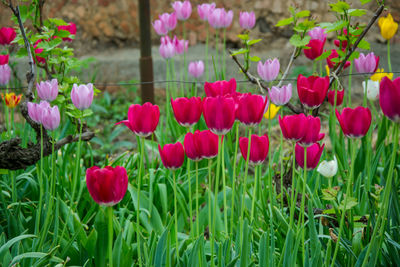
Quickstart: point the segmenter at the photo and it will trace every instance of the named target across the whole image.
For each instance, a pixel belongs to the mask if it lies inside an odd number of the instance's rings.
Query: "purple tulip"
[[[375,56],[373,52],[369,53],[370,54],[365,55],[362,53],[360,53],[359,58],[355,59],[354,61],[355,67],[358,73],[374,73],[376,70],[378,66],[379,61],[379,57]]]
[[[266,60],[264,64],[260,61],[258,64],[257,70],[260,77],[264,80],[268,82],[275,80],[279,73],[280,68],[280,64],[279,60],[275,58],[276,59],[271,60],[271,59]]]
[[[201,20],[208,21],[209,16],[214,9],[215,9],[216,5],[215,3],[208,4],[206,3],[207,4],[202,4],[197,6],[198,14]]]
[[[93,84],[90,83],[86,85],[80,85],[74,84],[71,93],[71,99],[76,108],[80,109],[78,110],[83,110],[88,108],[91,106],[93,99],[94,90],[93,89]]]
[[[164,13],[161,15],[159,15],[159,19],[163,24],[167,31],[171,31],[174,30],[177,24],[177,17],[175,12],[174,12],[170,14],[168,13]]]
[[[36,84],[36,87],[38,95],[42,100],[48,101],[50,102],[56,99],[58,95],[58,83],[57,79],[53,79],[50,81],[43,81],[39,83]]]
[[[8,64],[3,64],[5,65],[0,65],[0,85],[6,85],[10,81],[11,75],[11,69]]]
[[[178,19],[181,20],[187,20],[190,16],[192,11],[192,7],[190,1],[187,0],[183,2],[179,1],[172,3],[172,6],[176,13]]]
[[[253,12],[240,12],[239,22],[240,26],[244,29],[250,30],[251,29],[255,26],[256,20],[255,13]]]
[[[161,37],[161,43],[159,48],[159,52],[161,56],[165,59],[167,59],[171,58],[175,55],[176,51],[175,50],[175,46],[172,40],[167,36],[163,37]]]
[[[48,130],[54,130],[57,128],[58,128],[60,121],[60,113],[58,107],[59,106],[50,107],[50,104],[47,108],[43,108],[41,114],[41,122],[44,128]]]
[[[204,69],[204,64],[202,60],[198,61],[190,62],[188,66],[188,70],[189,74],[195,78],[198,78],[203,75]]]
[[[164,23],[160,20],[155,20],[153,24],[152,23],[154,30],[155,30],[157,34],[162,36],[167,34],[168,33],[168,29],[165,27]]]
[[[325,42],[324,40],[326,40],[327,34],[325,33],[325,29],[324,29],[320,27],[314,27],[313,29],[308,32],[308,34],[311,38],[313,40],[319,40]]]
[[[271,101],[276,105],[281,106],[287,104],[290,100],[292,96],[292,84],[289,84],[281,87],[273,86],[272,87],[269,91],[269,96]]]

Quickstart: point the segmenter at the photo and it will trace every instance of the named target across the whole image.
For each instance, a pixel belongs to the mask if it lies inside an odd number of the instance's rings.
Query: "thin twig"
[[[279,84],[276,86],[280,87],[288,74],[293,64],[296,57],[297,52],[298,48],[296,46],[295,49],[294,49],[288,64],[285,71],[280,80]]]

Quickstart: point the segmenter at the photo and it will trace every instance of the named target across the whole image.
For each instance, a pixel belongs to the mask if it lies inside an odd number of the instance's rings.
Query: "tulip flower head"
[[[251,137],[250,151],[250,155],[249,162],[254,165],[258,165],[264,162],[268,155],[269,149],[269,140],[267,135],[260,136],[253,134]],[[239,145],[241,153],[245,161],[246,159],[247,161],[248,144],[249,140],[245,137],[240,137],[239,140]]]
[[[11,69],[9,65],[7,64],[3,64],[5,65],[0,65],[0,85],[5,85],[9,83],[11,76]]]
[[[36,84],[37,93],[39,97],[43,100],[50,102],[56,99],[58,95],[58,83],[57,79],[53,79],[50,81],[40,81],[42,82]]]
[[[185,135],[183,146],[184,145],[185,154],[186,154],[188,158],[194,161],[200,161],[202,158],[201,150],[200,146],[203,145],[198,141],[198,137],[200,132],[201,131],[197,130],[193,133],[189,132]]]
[[[0,55],[0,65],[5,65],[9,63],[9,56],[8,54],[6,55]]]
[[[224,96],[231,95],[231,96],[235,94],[237,85],[236,80],[233,78],[228,81],[218,81],[211,83],[205,82],[204,88],[206,96],[209,97]]]
[[[16,32],[14,29],[14,28],[7,27],[3,27],[1,28],[0,29],[0,45],[10,45],[13,40],[14,40],[16,36]]]
[[[58,30],[61,31],[61,30],[68,31],[70,34],[70,36],[75,37],[77,31],[75,23],[70,22],[68,25],[66,25],[58,26]],[[74,40],[69,37],[62,38],[63,41],[67,41],[70,42]]]
[[[282,106],[287,104],[290,100],[292,96],[292,84],[288,84],[281,87],[273,86],[272,87],[269,91],[269,95],[270,99],[275,105]]]
[[[379,97],[379,101],[383,114],[391,120],[395,122],[400,123],[400,107],[399,103],[400,95],[400,76],[392,81],[388,77],[384,77],[380,84]]]
[[[367,83],[364,80],[362,83],[364,93],[366,93],[368,99],[373,101],[378,99],[379,97],[379,85],[380,85],[379,81],[376,81],[368,80]]]
[[[41,101],[40,104],[29,102],[27,103],[28,113],[31,119],[37,123],[42,124],[42,118],[43,110],[50,108],[50,104],[46,101]]]
[[[238,97],[237,104],[238,102],[238,107],[236,110],[236,118],[242,123],[246,125],[254,126],[261,122],[264,111],[268,101],[267,98],[260,95],[254,95],[250,94],[244,94]]]
[[[142,105],[134,104],[129,107],[128,114],[128,120],[121,121],[115,124],[116,125],[124,123],[132,132],[141,137],[146,137],[151,135],[155,130],[158,124],[160,115],[159,107],[148,102],[147,102]]]
[[[279,118],[279,122],[282,133],[284,138],[290,141],[294,141],[296,142],[302,139],[308,129],[307,128],[307,117],[302,113],[300,114],[296,115],[292,115],[284,116],[282,119],[280,115]]]
[[[1,94],[3,99],[4,99],[5,103],[7,107],[12,109],[16,107],[20,102],[22,97],[22,94],[16,95],[16,94],[12,92],[10,93],[6,93],[6,95]]]
[[[340,66],[341,62],[334,62],[333,59],[335,59],[339,57],[337,50],[333,49],[332,48],[331,53],[326,59],[327,65],[328,63],[329,68],[333,68],[334,70],[339,64]],[[344,65],[343,69],[345,69],[349,67],[351,63],[350,61],[346,61],[345,65]]]
[[[175,12],[171,13],[164,13],[161,15],[159,15],[159,19],[162,23],[164,27],[167,31],[167,32],[170,31],[174,30],[177,24],[177,17]]]
[[[307,78],[300,74],[297,80],[297,89],[300,100],[302,104],[308,108],[313,109],[318,107],[322,104],[325,99],[329,86],[329,77],[327,76],[325,77],[311,76]]]
[[[158,35],[163,36],[167,34],[168,34],[168,30],[165,26],[163,22],[160,20],[155,20],[152,24],[153,27],[155,31]]]
[[[328,101],[333,107],[335,104],[335,95],[336,97],[336,106],[340,106],[343,102],[344,96],[344,90],[329,90],[327,95],[328,97]]]
[[[304,147],[308,147],[317,142],[323,139],[325,135],[324,133],[320,133],[321,124],[320,122],[320,118],[309,115],[306,119],[306,124],[305,126],[307,130],[306,130],[304,135],[298,142],[299,145]]]
[[[312,144],[314,145],[305,148],[296,143],[295,150],[295,158],[298,165],[302,168],[304,168],[304,149],[307,149],[307,160],[306,164],[307,170],[311,170],[316,168],[318,164],[325,145],[323,143],[322,147],[319,143]]]
[[[374,53],[372,52],[366,55],[365,55],[362,53],[360,53],[359,57],[356,59],[354,59],[354,64],[356,69],[358,73],[372,73],[376,71],[379,63],[379,57],[374,55]]]
[[[348,108],[343,108],[341,115],[337,109],[336,112],[336,116],[339,122],[343,132],[347,137],[352,138],[360,138],[366,135],[370,127],[371,123],[371,111],[367,108],[358,106],[354,109]]]
[[[162,162],[164,166],[165,167],[170,170],[175,170],[181,167],[184,161],[185,154],[183,145],[179,142],[178,142],[174,144],[167,144],[163,147],[162,148],[159,144],[158,147],[159,151]]]
[[[308,32],[308,35],[312,38],[306,46],[309,49],[304,49],[304,53],[306,57],[312,60],[313,60],[320,56],[323,52],[323,48],[325,44],[327,35],[325,32],[325,30],[320,27],[316,27],[314,28]]]
[[[204,130],[197,133],[195,131],[195,140],[199,145],[199,149],[201,157],[206,159],[210,159],[215,158],[218,154],[218,149],[219,143],[218,145],[219,140],[218,135],[215,134],[209,130]]]
[[[255,26],[256,20],[255,13],[253,12],[240,12],[239,21],[240,26],[244,29],[249,30],[250,30]]]
[[[276,59],[271,60],[271,59],[266,60],[265,63],[259,62],[258,61],[257,71],[259,76],[264,80],[268,82],[272,81],[276,79],[279,73],[280,68],[280,64],[279,60],[275,58]]]
[[[174,42],[167,36],[163,36],[165,37],[161,37],[161,43],[159,48],[159,52],[161,56],[165,59],[167,59],[172,58],[175,54],[176,52]]]
[[[318,172],[322,175],[327,178],[331,178],[331,177],[335,176],[338,170],[338,163],[335,155],[334,158],[334,159],[330,161],[327,161],[325,160],[320,163],[317,169],[317,173]]]
[[[233,98],[229,97],[218,96],[216,97],[206,97],[203,101],[203,115],[206,123],[209,129],[214,133],[218,135],[224,135],[229,132],[232,127],[235,120],[235,102]]]
[[[171,97],[171,105],[176,119],[178,123],[182,126],[187,127],[191,127],[196,124],[199,120],[201,116],[202,112],[202,101],[200,97],[195,97],[189,98],[181,97],[174,100]]]
[[[215,8],[216,6],[215,2],[210,4],[206,3],[205,4],[201,4],[197,6],[197,8],[198,14],[201,20],[208,21],[209,16]]]
[[[71,99],[73,103],[77,109],[82,110],[89,108],[91,106],[93,99],[94,92],[93,88],[93,84],[90,83],[86,85],[80,85],[74,84],[71,93]]]
[[[42,109],[41,117],[40,119],[43,126],[46,130],[50,130],[51,131],[57,129],[60,123],[60,113],[58,107],[59,106],[50,107],[50,105],[46,106],[47,107]]]
[[[204,72],[204,64],[202,60],[198,61],[190,62],[188,66],[188,71],[189,75],[190,75],[195,78],[198,78],[202,76]]]
[[[267,109],[264,113],[264,118],[271,120],[275,117],[278,111],[280,110],[281,106],[277,106],[273,103],[268,103],[267,105]]]
[[[179,1],[177,1],[173,3],[172,4],[173,9],[174,9],[177,16],[178,20],[187,20],[190,16],[192,11],[192,7],[190,1],[187,0],[183,2]]]
[[[325,41],[327,37],[327,35],[326,30],[320,27],[315,27],[309,31],[308,34],[311,38],[312,40],[316,40]]]
[[[183,40],[179,40],[175,35],[172,41],[175,47],[175,53],[178,54],[182,54],[187,52],[188,48],[189,41],[182,39]]]
[[[380,31],[383,38],[387,40],[390,40],[394,36],[398,29],[398,23],[396,23],[393,19],[392,15],[390,13],[386,16],[388,17],[380,17],[378,21],[378,26],[380,27]]]
[[[393,73],[386,73],[383,68],[381,69],[377,69],[375,73],[376,74],[374,74],[369,78],[373,81],[377,81],[381,82],[381,79],[382,81],[383,77],[385,77],[389,78],[391,81],[393,78]]]
[[[215,8],[209,15],[208,20],[210,24],[214,29],[225,28],[229,27],[231,25],[233,17],[233,11],[231,10],[227,12],[225,9],[221,8]]]
[[[101,168],[94,166],[86,170],[86,182],[88,190],[90,194],[94,201],[100,205],[107,206],[113,206],[119,203],[123,198],[127,190],[128,186],[128,178],[126,168],[119,166],[114,167],[108,166]]]

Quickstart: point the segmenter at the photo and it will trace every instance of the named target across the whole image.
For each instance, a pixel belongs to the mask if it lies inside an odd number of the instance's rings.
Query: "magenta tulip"
[[[5,85],[9,83],[11,76],[11,69],[9,65],[7,64],[3,64],[5,65],[0,65],[0,85]]]
[[[265,63],[259,62],[258,61],[257,69],[258,75],[264,80],[268,82],[272,81],[276,79],[279,73],[280,68],[280,64],[279,60],[275,58],[276,59],[271,60],[271,59],[266,60]]]
[[[86,182],[88,190],[91,196],[95,202],[101,205],[108,206],[113,206],[119,203],[123,198],[127,190],[128,186],[128,178],[126,168],[119,166],[114,167],[108,166],[102,169],[96,166],[94,166],[86,170]]]
[[[196,137],[195,139],[199,144],[200,154],[203,158],[210,159],[216,157],[218,154],[218,135],[215,134],[209,130],[202,130],[204,131],[200,131],[197,135],[195,131],[195,135]]]
[[[43,81],[39,83],[36,84],[37,93],[39,97],[43,100],[50,102],[56,99],[58,95],[58,83],[57,79],[53,79],[50,81]]]
[[[190,1],[187,0],[183,2],[179,1],[177,1],[173,3],[172,4],[173,9],[174,9],[177,16],[178,20],[187,20],[190,16],[192,11],[192,7]]]
[[[203,102],[203,115],[206,123],[209,129],[214,133],[218,135],[224,135],[229,132],[232,127],[235,120],[235,102],[233,98],[227,97],[218,96],[216,97],[206,97]]]
[[[255,13],[253,12],[240,12],[239,21],[240,26],[244,29],[250,30],[255,26],[256,20]]]
[[[236,80],[233,78],[228,81],[218,81],[211,83],[205,82],[204,89],[205,89],[205,93],[207,97],[213,97],[230,95],[230,96],[236,93],[236,89],[237,85]]]
[[[76,28],[76,24],[71,22],[67,25],[58,26],[58,30],[60,31],[61,30],[67,31],[71,34],[69,35],[75,37],[77,31]],[[62,40],[70,42],[74,39],[72,39],[68,37],[64,37],[66,38],[62,38]]]
[[[9,63],[9,56],[8,54],[6,55],[0,55],[0,65],[4,65]]]
[[[14,28],[13,28],[4,27],[0,28],[0,45],[10,45],[13,40],[14,40],[16,36],[16,32],[14,29]]]
[[[202,60],[198,61],[190,62],[188,66],[188,73],[195,78],[198,78],[202,76],[204,72],[204,64]]]
[[[267,135],[259,136],[253,134],[251,137],[250,151],[250,155],[249,162],[255,165],[262,164],[260,163],[264,162],[267,157],[269,150],[269,140]],[[239,145],[241,152],[242,155],[245,160],[247,160],[248,144],[249,140],[245,137],[240,137],[239,140]]]
[[[335,96],[336,94],[336,106],[340,106],[343,102],[344,96],[344,90],[339,91],[338,89],[336,93],[335,90],[329,90],[327,94],[328,98],[328,102],[333,106],[334,106]]]
[[[292,96],[292,84],[288,84],[281,87],[273,86],[272,87],[269,91],[269,95],[270,99],[275,105],[282,106],[287,104],[290,100]]]
[[[163,25],[167,31],[171,31],[175,29],[177,24],[177,17],[175,12],[171,13],[164,13],[161,15],[159,15],[159,19],[163,24]]]
[[[188,48],[189,41],[182,39],[183,40],[179,40],[175,35],[172,41],[174,45],[175,49],[175,53],[178,54],[182,54],[187,52]]]
[[[260,95],[253,95],[249,93],[248,94],[244,94],[238,97],[237,100],[238,107],[236,110],[236,118],[242,123],[246,125],[254,126],[261,121],[268,101],[267,98]]]
[[[400,106],[399,102],[400,96],[400,76],[392,81],[388,77],[384,77],[380,84],[379,97],[379,101],[383,114],[393,121],[400,123]]]
[[[184,161],[185,154],[183,146],[180,142],[178,142],[174,144],[167,144],[162,148],[159,144],[158,147],[161,159],[163,164],[166,168],[171,170],[175,170],[181,167]]]
[[[175,55],[176,51],[175,50],[175,46],[173,42],[168,36],[163,36],[165,37],[161,37],[161,43],[159,48],[159,52],[161,56],[165,59],[167,59],[171,58]]]
[[[306,117],[306,124],[305,126],[306,130],[304,135],[298,142],[298,144],[304,147],[308,147],[317,142],[323,139],[325,135],[324,133],[320,133],[321,125],[320,118],[309,115],[309,116]]]
[[[284,138],[288,140],[297,142],[298,141],[303,138],[306,133],[307,129],[307,117],[302,113],[300,114],[296,115],[292,115],[284,116],[282,119],[280,115],[279,118],[279,122],[282,133]]]
[[[158,124],[160,115],[159,107],[148,102],[147,102],[142,105],[137,104],[133,104],[129,107],[128,114],[128,120],[121,121],[115,124],[116,125],[124,123],[132,132],[141,137],[146,137],[151,135],[155,130]]]
[[[53,130],[57,129],[60,123],[60,113],[58,107],[59,106],[50,107],[50,105],[48,105],[47,108],[43,108],[41,114],[41,122],[44,128],[48,130]]]
[[[317,58],[322,55],[324,46],[326,41],[326,38],[322,39],[324,40],[316,39],[311,39],[307,45],[305,46],[309,48],[303,50],[305,55],[308,59],[313,60]]]
[[[202,112],[202,101],[200,97],[193,97],[189,98],[181,97],[174,100],[171,97],[171,105],[176,119],[179,124],[185,127],[191,127],[196,124],[199,120],[201,116]]]
[[[367,108],[358,106],[354,109],[348,108],[343,108],[341,115],[337,109],[336,111],[336,115],[341,127],[343,132],[347,137],[352,138],[360,138],[366,135],[370,127],[371,123],[371,111]]]
[[[325,99],[329,86],[329,77],[327,76],[325,77],[311,76],[307,78],[300,74],[297,80],[297,89],[300,101],[304,105],[308,108],[317,108],[322,104]]]
[[[323,143],[322,147],[319,143],[316,143],[311,146],[306,148],[307,150],[307,161],[306,166],[308,170],[311,170],[316,168],[318,164],[325,145]],[[302,168],[304,168],[304,150],[305,148],[296,143],[295,150],[295,156],[297,164]]]
[[[71,99],[73,103],[77,109],[82,110],[89,108],[91,106],[93,99],[94,92],[93,88],[93,84],[90,83],[86,85],[80,85],[74,84],[71,91]]]
[[[326,59],[327,65],[328,63],[329,68],[335,68],[342,62],[335,62],[331,59],[338,58],[339,56],[337,50],[333,49],[332,48],[331,53]],[[343,69],[345,69],[349,67],[351,63],[350,61],[346,61],[345,65],[344,65]]]
[[[233,11],[231,10],[227,12],[225,9],[221,8],[215,8],[209,15],[208,20],[211,26],[216,29],[222,28],[226,28],[230,26],[232,22],[233,16]]]
[[[325,42],[326,38],[327,38],[327,34],[325,32],[326,30],[320,27],[315,27],[309,31],[308,34],[311,38],[311,40],[319,40]]]
[[[164,23],[160,20],[155,20],[152,24],[153,27],[155,31],[158,35],[163,36],[167,34],[168,33],[168,29],[165,27]]]
[[[359,57],[356,59],[354,59],[354,64],[356,69],[358,73],[373,73],[377,70],[379,63],[379,57],[374,55],[374,53],[372,52],[366,55],[365,55],[362,53],[360,53]]]
[[[197,8],[198,14],[201,20],[208,21],[209,15],[212,13],[216,6],[216,4],[214,3],[209,4],[205,3],[206,4],[201,4],[197,6]]]

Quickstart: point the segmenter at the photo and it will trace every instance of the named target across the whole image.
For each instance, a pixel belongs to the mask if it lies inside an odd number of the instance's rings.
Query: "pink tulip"
[[[297,80],[297,89],[300,101],[304,105],[308,108],[313,109],[318,107],[322,104],[325,99],[329,86],[329,77],[327,76],[325,77],[311,76],[307,78],[300,74]]]
[[[175,35],[172,41],[175,47],[175,52],[176,54],[180,54],[187,53],[188,49],[189,40],[183,40],[185,39],[179,40]]]
[[[205,82],[204,88],[207,97],[214,97],[219,96],[232,95],[236,93],[236,89],[237,85],[236,81],[233,77],[228,81],[218,81],[211,83]]]
[[[329,90],[327,95],[328,97],[328,101],[333,107],[335,103],[334,104],[335,98],[335,93],[336,95],[336,106],[340,106],[343,102],[344,96],[344,90],[339,91],[339,89],[336,93],[335,90]]]
[[[360,138],[366,135],[370,127],[371,123],[371,111],[367,108],[358,106],[354,109],[348,108],[344,108],[341,115],[337,109],[336,112],[336,116],[339,122],[343,132],[347,137],[352,138]]]
[[[8,54],[6,55],[0,55],[0,65],[4,65],[9,63],[9,56]]]
[[[181,20],[187,20],[190,16],[192,11],[192,7],[190,1],[187,0],[183,2],[179,1],[177,1],[173,3],[172,4],[173,9],[174,9],[178,19]]]
[[[271,100],[275,105],[282,106],[287,104],[290,100],[292,96],[292,84],[288,84],[279,88],[280,87],[275,86],[271,86],[273,87],[269,90],[269,96]]]
[[[218,135],[224,135],[229,132],[232,127],[235,120],[235,102],[233,98],[229,97],[218,96],[216,97],[206,97],[203,102],[203,115],[206,123],[209,129],[214,133]]]
[[[67,25],[58,26],[58,30],[60,31],[62,30],[67,31],[69,32],[71,36],[75,37],[77,31],[76,28],[76,24],[71,22]],[[62,38],[62,40],[70,42],[74,40],[66,36],[66,38]]]
[[[230,10],[227,12],[226,13],[224,21],[223,28],[227,28],[232,24],[233,16],[233,12],[234,11]]]
[[[333,62],[333,60],[332,59],[340,57],[337,51],[338,50],[333,49],[332,48],[331,53],[326,59],[327,65],[328,63],[329,68],[337,68],[335,67],[342,63],[340,62]],[[351,63],[350,61],[346,61],[345,65],[344,65],[343,69],[345,69],[349,67]]]
[[[199,120],[201,116],[202,112],[202,101],[200,97],[193,97],[189,98],[181,97],[174,100],[171,97],[171,105],[176,119],[179,124],[185,127],[191,127],[196,124]]]
[[[362,53],[360,53],[359,57],[356,59],[354,59],[354,64],[356,69],[358,73],[373,73],[377,70],[379,62],[379,57],[374,55],[374,53],[372,52],[366,55],[365,55]]]
[[[198,14],[201,20],[208,21],[209,16],[211,13],[215,8],[216,4],[214,3],[209,4],[205,3],[206,4],[201,4],[197,6]]]
[[[181,167],[184,161],[185,154],[183,146],[180,142],[178,142],[174,144],[167,144],[162,148],[159,144],[158,147],[161,159],[163,164],[166,168],[171,170],[175,170]]]
[[[282,119],[280,115],[279,118],[279,122],[282,133],[284,138],[290,141],[294,141],[296,142],[302,139],[306,133],[307,129],[307,117],[302,113],[300,114],[296,115],[292,115],[284,116]]]
[[[250,151],[250,155],[249,162],[255,165],[256,165],[260,164],[264,162],[268,155],[269,149],[269,140],[267,135],[259,136],[253,134],[251,137]],[[249,140],[245,137],[240,137],[239,140],[239,145],[241,153],[244,159],[247,160],[248,144]]]
[[[0,65],[0,85],[5,85],[9,83],[11,76],[11,69],[8,64],[3,64],[5,65]]]
[[[321,124],[320,122],[320,118],[309,115],[306,119],[306,130],[304,135],[298,142],[298,144],[304,147],[307,147],[323,139],[325,135],[324,133],[320,133]]]
[[[42,118],[43,110],[50,108],[50,104],[46,101],[41,101],[40,104],[29,102],[27,103],[28,113],[31,119],[37,123],[41,124],[42,122]]]
[[[305,55],[308,59],[313,60],[317,58],[322,55],[324,46],[326,41],[326,37],[324,40],[316,39],[311,39],[307,45],[305,46],[309,48],[303,50]]]
[[[244,29],[250,30],[255,26],[256,20],[255,13],[253,12],[240,12],[239,21],[240,26]]]
[[[50,102],[56,99],[58,95],[58,83],[57,79],[53,79],[50,81],[43,81],[39,83],[36,84],[37,93],[39,97],[43,100]]]
[[[379,97],[379,101],[383,114],[393,121],[400,123],[400,106],[399,102],[400,96],[400,76],[392,81],[388,77],[384,77],[380,84]]]
[[[316,143],[311,146],[307,148],[307,161],[306,166],[308,170],[311,170],[316,168],[318,164],[325,145],[323,143],[322,147],[319,143]],[[295,150],[295,156],[297,164],[302,168],[304,168],[304,150],[305,148],[296,143]]]
[[[14,29],[14,28],[13,28],[4,27],[0,28],[0,45],[10,45],[13,40],[14,40],[16,36],[16,32]]]
[[[201,131],[197,130],[193,133],[189,132],[185,135],[184,142],[184,149],[186,154],[188,158],[194,161],[199,161],[202,159],[201,150],[200,146],[203,145],[198,141],[198,137],[200,132]]]
[[[215,134],[209,130],[205,130],[198,132],[198,134],[197,135],[195,131],[195,139],[197,143],[198,141],[199,146],[200,154],[202,158],[210,159],[216,157],[218,154],[218,135]]]
[[[167,31],[170,31],[174,30],[177,24],[177,17],[175,12],[174,12],[170,14],[168,13],[163,13],[163,14],[159,16],[160,21],[162,22]]]
[[[176,52],[175,50],[175,46],[173,42],[168,36],[163,36],[165,37],[161,37],[161,43],[159,49],[160,54],[164,59],[168,59],[173,57],[174,56]]]
[[[57,128],[58,128],[60,121],[60,113],[58,107],[59,106],[50,107],[50,105],[48,105],[47,108],[43,108],[42,110],[41,117],[41,122],[44,128],[48,130],[54,130]]]
[[[271,59],[266,60],[264,64],[260,61],[258,64],[257,68],[258,74],[262,79],[268,82],[275,80],[279,73],[280,68],[280,64],[279,60],[275,58],[276,59],[271,60]]]
[[[190,62],[188,66],[188,73],[195,78],[198,78],[202,76],[204,72],[204,64],[202,60],[198,61]]]
[[[326,30],[320,27],[315,27],[309,31],[308,34],[311,38],[313,40],[319,40],[325,42],[326,38],[327,38],[327,34],[325,32]]]
[[[45,64],[46,62],[46,58],[41,55],[45,54],[43,53],[44,49],[42,48],[36,48],[38,49],[34,49],[35,58],[37,62],[38,63]],[[34,45],[34,48],[38,47],[37,46],[37,45],[38,44]]]
[[[91,106],[93,99],[94,92],[93,88],[93,84],[90,83],[86,85],[80,85],[74,84],[71,93],[71,99],[73,103],[77,109],[82,110],[89,108]]]
[[[236,111],[236,118],[242,123],[246,125],[254,126],[258,124],[262,119],[267,102],[267,98],[260,95],[254,95],[250,94],[244,94],[237,98],[238,107]]]
[[[142,137],[146,137],[152,134],[155,130],[158,124],[160,115],[159,107],[148,102],[147,102],[142,105],[134,104],[129,107],[128,114],[128,120],[121,121],[115,124],[124,124],[133,132],[137,135]]]
[[[126,168],[119,166],[114,167],[108,166],[102,169],[96,166],[94,166],[86,170],[86,182],[88,190],[91,196],[95,202],[101,205],[108,206],[113,206],[120,202],[123,198],[126,193],[128,186],[128,178]]]
[[[209,15],[208,20],[211,26],[216,29],[222,28],[226,28],[230,26],[232,22],[233,16],[233,11],[231,10],[227,12],[226,11],[225,9],[221,8],[215,8]]]
[[[168,29],[165,27],[164,23],[160,20],[155,20],[153,24],[152,24],[154,29],[158,35],[164,36],[165,35],[168,33]]]

